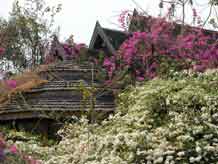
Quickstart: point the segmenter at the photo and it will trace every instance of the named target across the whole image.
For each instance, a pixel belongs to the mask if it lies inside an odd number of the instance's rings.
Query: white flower
[[[210,152],[212,152],[216,150],[216,148],[212,146],[206,146],[205,149]]]
[[[197,145],[196,150],[197,153],[201,153],[202,149],[198,146]]]
[[[190,160],[190,163],[200,162],[202,158],[203,157],[200,156],[196,157],[190,157],[189,162]]]
[[[155,161],[154,159],[154,164],[159,164],[163,163],[163,159],[164,161],[163,157],[158,157]]]
[[[195,162],[195,158],[194,157],[190,157],[189,159],[190,163],[194,163]]]
[[[185,154],[185,152],[183,151],[179,152],[176,154],[180,157],[184,156]]]

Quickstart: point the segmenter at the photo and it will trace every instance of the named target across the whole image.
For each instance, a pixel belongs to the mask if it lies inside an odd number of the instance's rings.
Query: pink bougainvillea
[[[131,13],[130,15],[131,11],[129,10],[124,10],[124,12],[123,10],[119,16],[118,21],[120,25],[121,28],[126,31],[128,30],[129,22],[127,21],[131,19],[128,19],[131,17]]]
[[[0,47],[0,56],[4,54],[5,50],[5,49]]]
[[[15,80],[6,80],[6,84],[12,89],[17,87],[17,81]]]
[[[142,31],[133,32],[129,38],[122,44],[118,52],[113,56],[114,60],[105,59],[104,66],[107,65],[114,65],[113,68],[119,69],[128,68],[133,76],[135,76],[135,79],[140,81],[144,79],[149,79],[153,78],[158,75],[158,72],[161,68],[161,62],[160,58],[167,58],[176,63],[180,63],[180,67],[182,64],[184,69],[192,69],[196,71],[203,71],[208,68],[218,68],[218,45],[216,41],[218,37],[217,33],[205,30],[199,27],[194,27],[179,25],[173,22],[168,22],[163,18],[150,18],[145,19],[146,26],[142,28]],[[113,74],[112,71],[120,71],[118,70],[112,69],[108,66],[107,69],[110,76]],[[197,16],[196,10],[193,9],[193,14]],[[115,61],[119,59],[119,62]],[[169,67],[170,70],[170,64]]]
[[[97,57],[93,61],[97,64],[102,64],[102,66],[107,72],[109,82],[116,75],[120,75],[120,71],[125,71],[135,80],[142,81],[146,79],[151,79],[159,75],[163,72],[163,67],[168,70],[175,69],[179,70],[184,69],[193,69],[191,70],[202,72],[209,68],[218,68],[218,45],[216,41],[218,38],[218,33],[202,29],[201,26],[197,27],[192,27],[187,25],[183,25],[167,21],[167,19],[159,17],[155,18],[147,16],[143,16],[139,15],[134,17],[130,16],[130,12],[127,10],[121,13],[118,20],[123,29],[129,32],[127,40],[123,42],[123,43],[115,54],[111,55],[104,55],[101,59]],[[65,52],[65,58],[73,59],[79,57],[80,51],[86,45],[80,44],[62,44]],[[200,21],[197,11],[193,8],[193,17],[198,21]],[[131,27],[137,22],[135,28],[129,28],[135,32],[128,31],[131,20],[135,20],[131,23]]]
[[[69,59],[78,57],[79,54],[81,49],[86,47],[86,45],[81,43],[82,44],[78,44],[74,43],[74,45],[64,44],[63,45],[63,46],[65,53],[64,55],[66,56],[64,57]]]
[[[17,154],[18,152],[17,147],[15,145],[11,145],[13,146],[9,147],[9,151],[14,154]]]
[[[104,59],[103,66],[107,71],[108,73],[109,79],[111,79],[116,68],[115,62],[115,58],[112,56],[111,58],[107,57]]]
[[[0,163],[1,163],[8,160],[9,161],[11,160],[9,159],[13,156],[15,158],[23,159],[22,160],[23,162],[27,164],[40,164],[42,163],[38,161],[29,156],[25,155],[21,152],[18,149],[15,145],[8,145],[4,138],[2,134],[0,132]],[[12,156],[10,156],[8,155],[12,155]]]

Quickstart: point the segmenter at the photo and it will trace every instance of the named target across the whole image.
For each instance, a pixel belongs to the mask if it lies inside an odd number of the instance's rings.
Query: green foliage
[[[25,132],[25,130],[17,130],[15,127],[7,125],[1,125],[0,127],[0,131],[4,133],[4,138],[5,136],[6,140],[13,141],[29,141],[38,143],[41,142],[42,136],[38,134],[33,134],[29,132]]]
[[[59,4],[57,7],[50,7],[45,4],[45,1],[37,0],[26,0],[21,4],[18,0],[14,0],[13,8],[8,21],[1,18],[0,25],[0,47],[2,47],[6,50],[4,54],[1,58],[0,69],[14,69],[21,70],[31,65],[32,66],[42,63],[45,52],[46,46],[48,46],[49,39],[49,35],[52,33],[51,28],[53,25],[54,20],[54,16],[60,11],[61,7]]]

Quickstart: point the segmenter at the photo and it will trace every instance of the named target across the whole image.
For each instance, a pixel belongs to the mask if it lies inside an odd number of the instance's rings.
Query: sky
[[[55,27],[60,27],[60,36],[61,40],[65,40],[68,36],[73,35],[76,42],[89,44],[94,28],[97,19],[103,27],[112,28],[117,29],[118,27],[117,22],[119,14],[124,10],[132,10],[137,7],[135,3],[131,0],[45,0],[50,4],[54,5],[55,4],[62,3],[62,11],[56,16],[55,23]],[[158,9],[159,0],[136,0],[139,5],[147,12],[152,15],[157,16],[160,10]],[[6,18],[8,17],[11,10],[12,4],[14,0],[0,0],[0,16]],[[194,0],[199,8],[201,8],[198,12],[205,12],[203,14],[206,18],[208,11],[208,6],[204,4],[208,1],[206,0]]]

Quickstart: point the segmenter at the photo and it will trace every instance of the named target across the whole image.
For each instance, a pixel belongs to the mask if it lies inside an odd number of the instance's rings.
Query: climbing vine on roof
[[[116,53],[110,57],[106,57],[103,63],[103,67],[105,67],[108,73],[109,79],[112,79],[121,72],[126,71],[128,75],[130,75],[132,79],[141,80],[151,79],[158,76],[162,76],[173,70],[180,71],[178,70],[188,69],[193,71],[202,72],[208,69],[217,68],[218,66],[218,45],[217,43],[218,33],[213,31],[204,30],[201,26],[197,27],[192,27],[187,25],[183,25],[168,21],[164,18],[155,18],[137,15],[131,19],[140,22],[143,27],[138,29],[140,31],[133,31],[128,39],[124,42]]]

